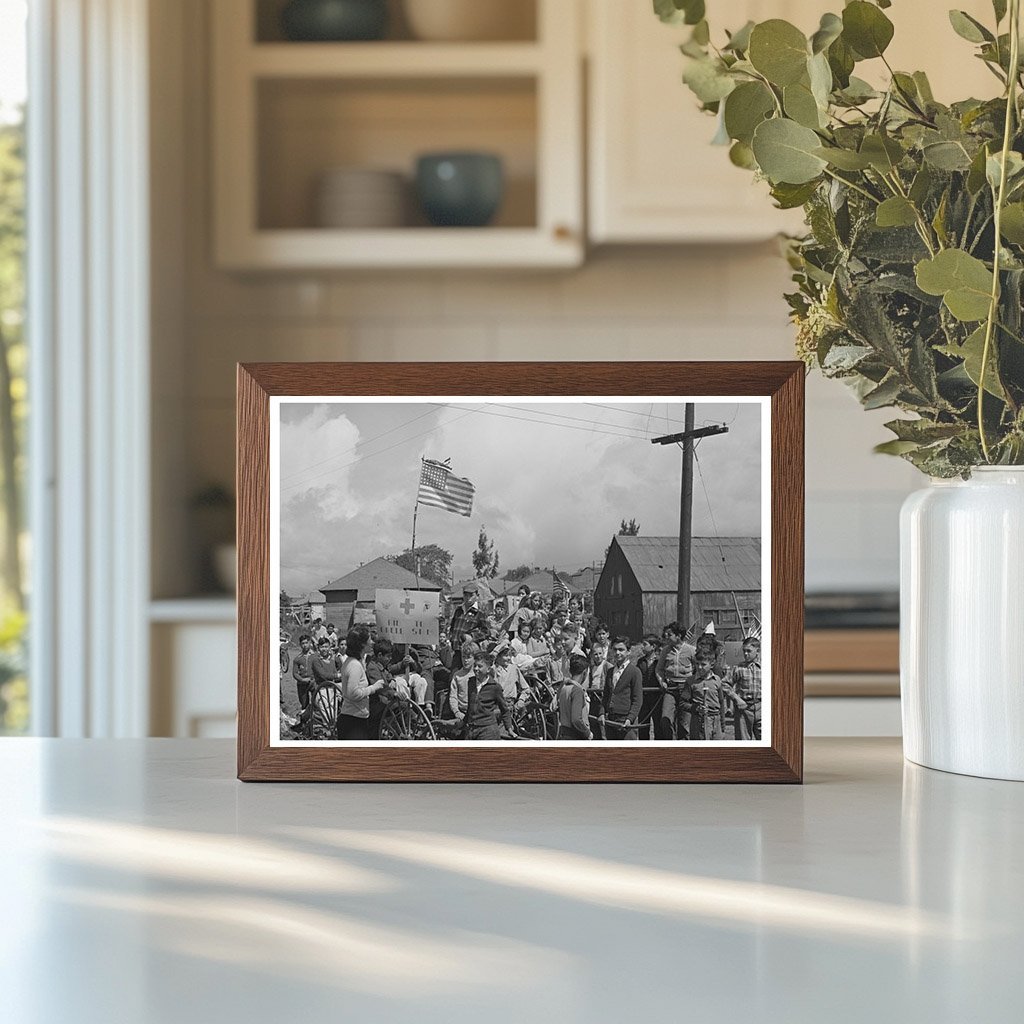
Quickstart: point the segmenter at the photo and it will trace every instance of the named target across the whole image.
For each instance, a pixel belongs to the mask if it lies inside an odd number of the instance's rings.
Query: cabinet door
[[[780,231],[800,231],[803,221],[798,211],[776,211],[767,196],[767,187],[730,163],[725,148],[709,145],[716,129],[715,120],[699,112],[694,98],[680,80],[684,62],[678,50],[689,28],[660,24],[648,0],[586,0],[590,30],[589,67],[589,231],[592,242],[700,242],[766,238]],[[973,55],[973,46],[955,35],[949,23],[946,7],[931,0],[901,0],[886,11],[897,31],[887,56],[896,69],[927,71],[937,98],[947,103],[970,96],[986,97],[999,94],[998,83]],[[749,19],[786,18],[810,35],[827,9],[842,13],[843,2],[825,0],[708,0],[708,15],[714,38],[720,39],[724,28],[736,29]],[[991,0],[963,0],[956,4],[989,26],[993,22]],[[879,85],[889,76],[880,61],[860,63],[857,74]]]
[[[705,242],[767,238],[781,231],[800,230],[801,216],[774,210],[764,183],[755,183],[750,173],[730,164],[726,147],[710,145],[716,130],[715,119],[699,111],[696,101],[680,79],[685,62],[678,49],[690,29],[660,23],[647,0],[590,0],[589,105],[589,228],[592,242]],[[724,28],[737,29],[748,20],[787,16],[807,31],[824,8],[823,0],[732,0],[716,3],[711,0],[708,14],[714,38],[720,38]],[[796,8],[807,7],[802,18]]]

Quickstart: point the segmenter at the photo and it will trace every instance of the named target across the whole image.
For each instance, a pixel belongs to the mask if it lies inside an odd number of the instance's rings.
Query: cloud
[[[451,459],[454,473],[469,478],[477,489],[473,515],[469,519],[424,506],[418,513],[417,544],[436,543],[453,553],[455,567],[468,569],[481,525],[495,544],[505,570],[524,563],[571,569],[603,562],[604,551],[622,519],[637,518],[644,536],[678,535],[681,461],[677,447],[651,445],[648,436],[682,428],[683,405],[658,406],[656,416],[648,404],[610,409],[576,403],[532,405],[524,401],[509,405],[439,407],[435,416],[420,418],[425,405],[305,406],[302,418],[282,424],[282,456],[309,471],[290,482],[302,485],[282,495],[282,583],[291,592],[312,589],[376,556],[400,552],[409,546],[420,457]],[[698,405],[697,422],[732,419],[729,433],[708,438],[697,447],[700,470],[694,485],[694,534],[760,535],[760,409],[758,405]],[[324,466],[311,466],[334,451],[340,456]],[[339,464],[343,467],[318,479],[310,479]],[[289,472],[287,460],[282,469],[283,488]],[[364,437],[357,453],[349,451]]]

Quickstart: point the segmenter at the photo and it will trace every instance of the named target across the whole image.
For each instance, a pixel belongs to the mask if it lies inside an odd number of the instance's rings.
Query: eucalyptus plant
[[[903,457],[933,477],[967,476],[977,464],[1024,465],[1024,143],[1020,115],[1020,0],[995,0],[989,26],[960,11],[949,11],[951,26],[993,74],[996,96],[944,104],[936,100],[924,72],[894,70],[885,56],[895,30],[885,12],[891,0],[851,0],[839,14],[825,13],[810,37],[784,19],[750,22],[713,43],[703,0],[654,0],[655,13],[665,22],[690,26],[683,79],[707,112],[718,118],[717,142],[728,145],[731,161],[767,180],[779,208],[803,207],[808,233],[785,241],[797,291],[786,296],[797,331],[797,350],[807,365],[850,385],[866,409],[893,407],[909,415],[886,424],[896,437],[876,450]],[[880,61],[889,86],[876,90],[855,73],[864,61]]]

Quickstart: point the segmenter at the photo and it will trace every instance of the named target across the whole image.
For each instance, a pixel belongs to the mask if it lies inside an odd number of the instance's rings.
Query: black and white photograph
[[[271,616],[279,651],[270,678],[272,744],[489,743],[766,745],[770,743],[769,403],[762,398],[432,398],[271,398]]]

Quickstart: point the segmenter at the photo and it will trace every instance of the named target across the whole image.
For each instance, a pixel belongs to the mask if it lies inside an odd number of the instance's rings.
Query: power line
[[[555,427],[562,429],[572,429],[592,433],[601,433],[615,437],[632,440],[644,440],[643,435],[620,433],[607,430],[595,430],[594,427],[574,426],[542,419],[537,419],[505,413],[483,408],[477,408],[470,411],[483,415],[488,415]],[[607,427],[609,424],[600,424]],[[584,423],[589,422],[584,419]]]
[[[302,487],[306,487],[314,481],[323,477],[332,475],[368,459],[381,455],[410,442],[429,435],[441,427],[449,425],[471,414],[474,410],[469,411],[443,423],[439,423],[429,430],[402,440],[388,447],[375,452],[369,453],[341,466],[333,468],[306,480],[282,489],[282,493],[295,490]]]
[[[721,541],[709,495],[704,478],[700,462],[697,453],[698,444],[694,446],[694,458],[709,514],[716,542],[719,549],[722,564],[726,565],[726,559]]]
[[[414,417],[407,421],[391,428],[371,438],[359,441],[350,449],[335,454],[292,473],[282,479],[283,483],[302,475],[312,469],[354,452],[359,448],[365,445],[371,444],[383,437],[407,426],[427,416],[434,414],[434,410],[430,409],[426,412]]]

